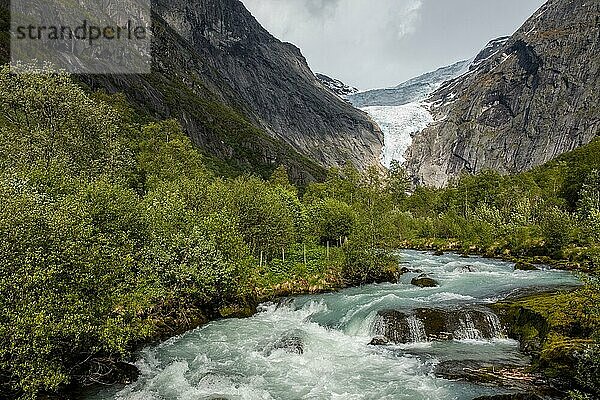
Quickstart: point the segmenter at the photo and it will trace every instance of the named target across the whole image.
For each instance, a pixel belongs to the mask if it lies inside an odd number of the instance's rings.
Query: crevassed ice
[[[433,117],[429,111],[420,103],[409,103],[409,104],[398,106],[372,106],[363,108],[380,127],[384,135],[385,143],[382,156],[382,160],[383,165],[389,168],[393,160],[397,160],[401,163],[405,163],[405,154],[412,143],[413,136],[426,128],[429,124],[433,122]]]

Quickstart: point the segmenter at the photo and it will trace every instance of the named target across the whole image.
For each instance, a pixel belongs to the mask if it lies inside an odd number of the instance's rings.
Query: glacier
[[[425,102],[432,94],[443,86],[451,88],[453,80],[463,75],[474,72],[486,60],[501,50],[508,37],[503,37],[490,41],[484,49],[472,59],[457,62],[449,66],[443,67],[407,81],[393,88],[369,90],[348,95],[343,97],[355,106],[366,112],[380,127],[384,135],[384,147],[381,161],[383,165],[389,168],[393,160],[405,163],[405,153],[411,145],[413,137],[422,131],[430,124],[434,122],[433,117],[429,110],[442,105],[437,103],[432,104]],[[455,100],[452,93],[444,100],[445,104]]]
[[[403,164],[406,161],[404,155],[412,143],[412,137],[426,128],[429,124],[433,122],[433,117],[427,109],[425,104],[415,103],[411,103],[398,106],[371,106],[362,108],[380,127],[384,134],[385,142],[381,161],[384,166],[390,168],[392,161],[396,160]]]

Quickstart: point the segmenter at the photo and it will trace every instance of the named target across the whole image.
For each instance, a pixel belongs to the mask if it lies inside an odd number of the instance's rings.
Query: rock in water
[[[505,337],[503,328],[497,315],[487,308],[474,306],[460,309],[430,309],[424,308],[411,311],[383,310],[379,312],[373,326],[373,332],[376,336],[370,344],[375,345],[389,344],[387,342],[402,343],[451,340],[458,339],[486,340],[496,338]]]
[[[286,333],[279,339],[265,348],[263,353],[268,357],[276,350],[282,350],[288,353],[302,355],[304,352],[304,345],[303,332],[294,330]]]
[[[380,335],[375,337],[374,337],[369,344],[369,345],[374,346],[382,346],[389,345],[391,341],[384,336]]]
[[[527,262],[521,261],[520,261],[516,263],[514,268],[515,270],[530,271],[539,270],[539,268],[533,264]]]
[[[434,374],[439,377],[451,380],[457,380],[492,386],[503,387],[509,389],[521,391],[517,393],[495,396],[488,396],[480,397],[474,400],[540,400],[546,396],[550,396],[550,398],[563,398],[562,394],[550,386],[542,375],[529,373],[526,366],[487,362],[475,360],[469,360],[453,361],[440,362],[434,369]],[[544,396],[540,397],[538,393]]]
[[[303,339],[299,337],[295,336],[290,336],[292,337],[287,337],[277,342],[274,346],[275,349],[281,349],[289,353],[298,354],[300,355],[304,353],[304,346]]]
[[[412,279],[411,282],[412,285],[424,288],[430,288],[439,286],[439,283],[435,280],[425,275],[419,275],[421,276]]]

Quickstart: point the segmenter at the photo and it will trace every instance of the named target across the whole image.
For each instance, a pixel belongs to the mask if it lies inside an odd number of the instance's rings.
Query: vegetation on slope
[[[87,93],[66,76],[43,73],[11,76],[5,66],[0,72],[0,286],[0,382],[3,396],[35,397],[39,393],[56,391],[71,383],[89,383],[127,379],[117,376],[118,365],[138,344],[177,333],[216,317],[248,313],[259,301],[278,294],[302,291],[318,291],[390,278],[398,262],[365,243],[361,221],[370,218],[361,210],[316,194],[309,202],[301,202],[297,189],[288,182],[284,168],[278,169],[270,181],[247,175],[225,179],[216,177],[175,121],[144,122],[121,97]],[[359,189],[367,194],[373,190],[362,180]]]
[[[127,380],[115,372],[138,344],[172,335],[217,317],[249,314],[258,301],[286,294],[324,291],[352,285],[393,279],[399,265],[383,250],[405,246],[472,251],[491,256],[524,258],[528,261],[562,262],[597,274],[600,260],[600,140],[528,173],[506,177],[490,172],[462,178],[445,189],[420,188],[407,196],[408,182],[402,169],[396,164],[384,177],[376,169],[362,175],[350,166],[329,171],[325,181],[298,188],[290,184],[284,168],[277,168],[268,181],[252,175],[224,178],[214,172],[215,161],[199,152],[174,121],[150,121],[131,108],[123,96],[86,92],[64,75],[46,74],[10,75],[6,67],[0,71],[0,303],[0,382],[2,395],[31,397],[65,388],[69,384]],[[581,390],[592,393],[598,357],[591,340],[597,340],[597,322],[598,302],[587,300],[598,294],[596,285],[563,297],[554,297],[543,304],[558,304],[562,319],[584,327],[576,336],[558,326],[543,338],[575,338],[582,344],[572,351],[581,366]],[[541,349],[551,349],[554,342],[544,342]],[[559,321],[542,309],[535,312]]]

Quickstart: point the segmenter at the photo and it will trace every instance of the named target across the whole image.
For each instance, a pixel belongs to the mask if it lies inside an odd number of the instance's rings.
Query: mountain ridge
[[[122,92],[135,107],[156,119],[176,118],[198,147],[242,171],[259,173],[266,177],[278,164],[287,164],[293,180],[301,182],[324,177],[325,168],[344,165],[348,161],[363,170],[378,163],[378,158],[383,142],[382,133],[366,114],[353,108],[321,85],[310,69],[299,49],[270,35],[238,0],[153,0],[153,58],[152,73],[148,75],[86,75],[78,78],[92,90],[103,90],[111,93]]]
[[[579,0],[567,2],[549,0],[491,57],[463,76],[447,82],[426,100],[432,104],[431,111],[436,121],[416,136],[407,153],[407,169],[415,185],[444,186],[463,173],[475,173],[488,169],[505,173],[518,173],[542,164],[561,154],[588,143],[599,133],[600,119],[598,111],[599,95],[600,2]]]
[[[373,106],[399,106],[418,101],[425,100],[428,94],[437,88],[444,82],[468,70],[466,69],[470,64],[471,60],[462,60],[451,65],[439,68],[434,71],[428,72],[408,80],[394,87],[390,88],[376,89],[360,92],[349,96],[348,99],[354,106],[359,108]]]

